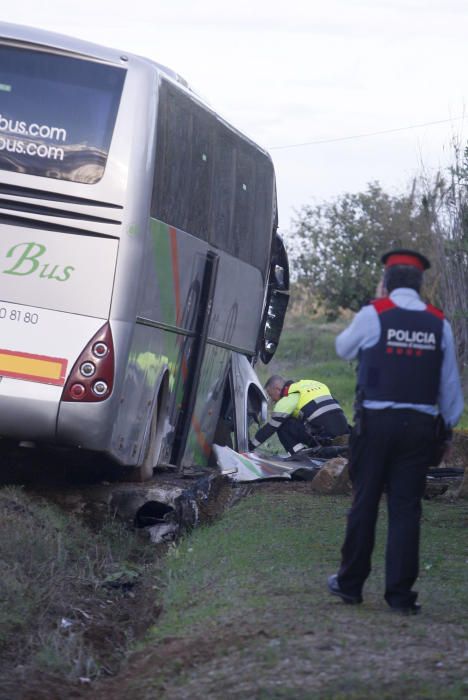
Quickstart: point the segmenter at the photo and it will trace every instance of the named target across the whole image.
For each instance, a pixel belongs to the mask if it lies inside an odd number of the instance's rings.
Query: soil
[[[53,675],[21,678],[21,669],[16,669],[14,686],[9,695],[0,696],[0,700],[59,700],[67,698],[102,700],[119,700],[160,698],[165,700],[232,699],[282,700],[386,698],[468,698],[468,682],[461,681],[461,669],[468,666],[468,648],[466,627],[456,610],[448,619],[436,611],[429,619],[399,617],[377,608],[366,612],[333,600],[325,609],[320,601],[297,598],[275,601],[271,611],[253,619],[238,619],[235,624],[217,626],[215,634],[208,632],[201,638],[167,638],[155,645],[133,654],[125,665],[114,651],[126,641],[107,634],[114,629],[117,614],[125,630],[129,619],[138,621],[132,632],[136,637],[143,635],[148,620],[141,618],[140,610],[149,610],[145,598],[149,589],[138,586],[127,590],[122,589],[120,598],[107,608],[87,606],[87,614],[94,620],[87,628],[109,677],[92,682],[84,677],[77,683]],[[242,496],[257,491],[276,496],[285,492],[285,483],[272,481],[248,485],[236,494]],[[214,518],[233,502],[233,489],[221,489],[217,505],[211,505],[206,520]],[[311,481],[287,483],[288,493],[312,494]],[[467,463],[468,435],[467,440],[456,450],[456,465]],[[316,634],[316,615],[324,616],[327,636]],[[427,683],[427,694],[412,694],[413,683],[420,689],[422,683]],[[388,644],[381,646],[379,630],[385,624]],[[445,694],[439,688],[457,685]],[[341,683],[341,675],[348,675],[347,686]],[[348,684],[355,670],[355,685]],[[107,626],[107,620],[111,615],[112,625]]]

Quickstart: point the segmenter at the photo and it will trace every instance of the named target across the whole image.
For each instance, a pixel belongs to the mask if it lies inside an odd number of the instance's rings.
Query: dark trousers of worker
[[[288,417],[281,425],[277,431],[278,438],[285,449],[291,454],[305,447],[312,447],[318,445],[316,441],[312,439],[310,435],[306,430],[302,421],[293,417]]]
[[[391,607],[408,607],[416,601],[417,593],[411,589],[418,576],[421,508],[421,500],[424,493],[427,472],[435,449],[434,417],[413,410],[399,409],[386,410],[364,410],[361,435],[351,434],[350,475],[353,486],[354,498],[348,517],[345,539],[342,549],[342,561],[338,574],[338,582],[342,590],[351,595],[361,596],[363,585],[371,570],[371,557],[374,545],[376,524],[380,499],[385,489],[387,498],[388,524],[386,551],[386,568],[385,599]]]
[[[302,420],[292,417],[287,418],[278,429],[277,434],[280,441],[283,446],[288,452],[293,453],[304,447],[314,447],[322,444],[319,438],[332,438],[336,436],[345,434],[349,431],[347,422],[343,412],[339,410],[323,414],[317,422],[313,421],[306,428]]]

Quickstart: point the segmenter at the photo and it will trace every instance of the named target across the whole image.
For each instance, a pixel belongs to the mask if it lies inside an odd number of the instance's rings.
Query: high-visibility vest
[[[327,385],[314,380],[301,380],[288,386],[288,395],[292,393],[299,393],[299,399],[295,409],[292,414],[293,417],[301,417],[308,421],[313,420],[328,411],[341,409],[338,403],[333,398]]]

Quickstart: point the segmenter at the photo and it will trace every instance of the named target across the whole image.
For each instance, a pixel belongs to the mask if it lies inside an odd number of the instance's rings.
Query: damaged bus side
[[[0,436],[14,440],[100,452],[127,468],[139,479],[149,478],[158,464],[171,463],[181,467],[209,463],[212,443],[222,424],[222,415],[233,414],[231,437],[238,449],[246,449],[246,415],[263,411],[266,399],[251,366],[259,354],[265,362],[274,354],[287,303],[287,257],[278,255],[275,179],[270,156],[218,116],[175,73],[146,59],[37,30],[0,23],[0,342]]]

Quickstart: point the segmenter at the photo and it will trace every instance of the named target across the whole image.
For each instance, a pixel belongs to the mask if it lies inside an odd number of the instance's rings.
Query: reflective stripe
[[[263,443],[258,441],[254,436],[251,440],[251,441],[254,446],[258,446]]]
[[[314,399],[315,403],[320,403],[326,401],[328,401],[332,399],[332,396],[328,394],[329,395],[326,395],[320,396]]]
[[[298,443],[292,447],[291,450],[294,453],[298,452],[303,449],[306,449],[306,445],[305,445],[302,443]]]
[[[319,416],[327,412],[332,411],[336,411],[340,409],[336,402],[332,404],[328,405],[320,408],[315,411],[309,416],[307,417],[306,422],[309,422],[313,420]]]
[[[277,412],[273,412],[268,422],[270,424],[275,427],[279,427],[286,419],[290,417],[290,414],[288,413]]]
[[[298,417],[301,410],[302,410],[311,402],[323,397],[327,399],[332,399],[328,386],[314,380],[301,380],[292,384],[288,388],[288,395],[295,393],[299,394],[298,402],[295,409],[292,413],[293,417]]]

